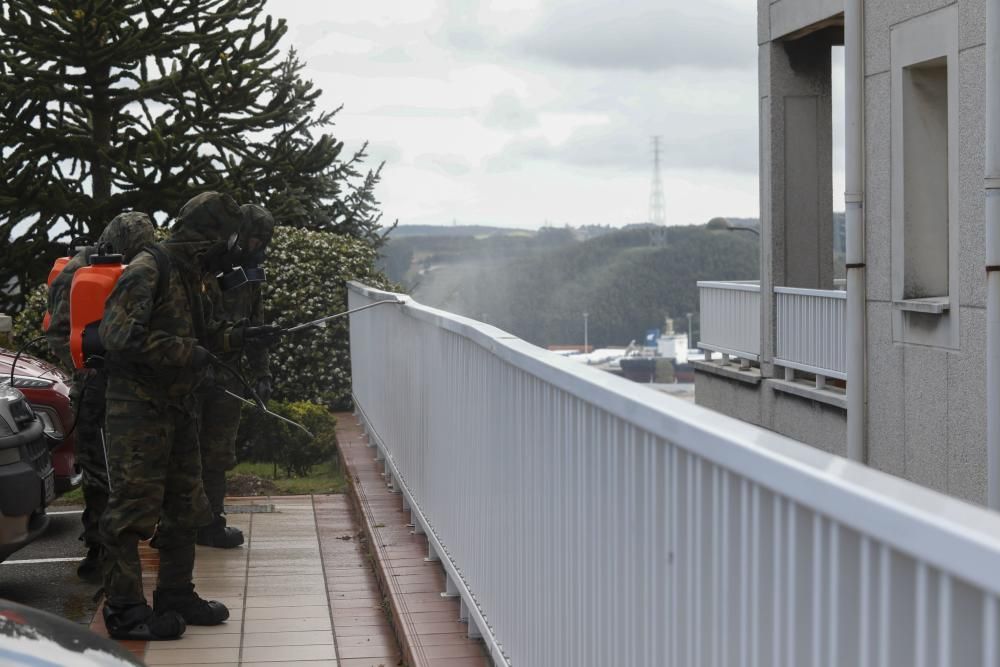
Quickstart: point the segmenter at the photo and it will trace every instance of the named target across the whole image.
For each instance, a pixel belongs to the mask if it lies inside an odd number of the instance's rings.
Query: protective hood
[[[206,269],[213,272],[220,272],[227,269],[239,261],[237,241],[243,218],[240,208],[230,196],[214,192],[205,192],[196,196],[183,205],[166,246],[173,252],[185,255],[190,259],[198,262]]]
[[[169,239],[171,243],[211,242],[229,239],[232,234],[238,233],[243,220],[243,216],[239,206],[230,196],[212,191],[199,194],[188,201],[181,208]]]
[[[123,255],[124,262],[128,263],[145,247],[155,243],[154,226],[151,220],[146,214],[139,212],[127,212],[118,215],[110,221],[103,231],[98,241],[98,245],[107,244],[111,249],[112,253]]]

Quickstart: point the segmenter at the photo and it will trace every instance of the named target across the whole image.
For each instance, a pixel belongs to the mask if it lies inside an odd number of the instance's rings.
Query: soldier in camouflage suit
[[[222,603],[204,600],[195,593],[192,581],[196,530],[212,519],[201,476],[195,389],[204,381],[211,358],[210,349],[225,352],[241,348],[244,341],[274,330],[264,327],[223,327],[207,321],[201,290],[204,273],[217,273],[238,262],[238,233],[243,217],[235,200],[212,191],[197,196],[183,206],[169,239],[161,246],[169,261],[169,277],[161,295],[159,264],[153,253],[140,253],[125,271],[108,299],[99,334],[107,352],[108,381],[106,423],[112,493],[100,526],[106,553],[104,566],[105,622],[109,632],[115,638],[168,639],[180,636],[187,625],[215,625],[227,620],[229,612]],[[150,537],[161,558],[152,608],[145,602],[137,542]]]
[[[239,379],[223,373],[216,375],[216,383],[200,392],[201,406],[201,427],[199,440],[201,448],[203,483],[214,517],[212,523],[198,530],[197,544],[220,548],[235,548],[245,541],[240,529],[227,526],[224,514],[224,501],[226,490],[226,472],[236,465],[235,447],[241,412],[241,402],[227,394],[225,390],[242,395],[246,390]],[[205,292],[218,319],[233,322],[245,321],[252,325],[260,325],[262,320],[262,282],[254,280],[226,290],[220,289],[219,281],[212,277],[206,283]],[[253,205],[242,205],[244,221],[240,236],[244,247],[243,268],[249,270],[259,268],[273,233],[274,219],[266,209]],[[265,401],[269,398],[271,381],[267,348],[262,345],[247,345],[243,351],[223,356],[223,361],[239,369],[253,384],[258,395]],[[246,365],[240,364],[245,357]]]
[[[101,554],[99,520],[107,504],[108,496],[107,466],[102,433],[104,423],[106,376],[103,370],[75,370],[69,348],[70,324],[70,289],[75,271],[89,264],[90,257],[106,246],[106,252],[123,255],[123,261],[127,263],[145,247],[154,243],[154,225],[146,213],[128,212],[116,216],[105,228],[98,241],[98,245],[83,248],[69,261],[50,286],[48,296],[48,309],[51,314],[50,326],[46,333],[50,348],[68,370],[72,372],[74,380],[71,395],[76,406],[76,459],[82,471],[82,485],[85,507],[82,517],[83,533],[81,537],[88,549],[87,555],[78,566],[77,575],[88,581],[99,583],[101,578],[100,561]]]

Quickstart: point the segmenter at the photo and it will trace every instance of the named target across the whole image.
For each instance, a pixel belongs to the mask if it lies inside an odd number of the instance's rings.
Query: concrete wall
[[[986,0],[865,0],[865,202],[867,270],[867,459],[871,466],[974,502],[985,502],[985,429],[984,116]],[[832,274],[830,218],[829,51],[824,47],[837,38],[837,14],[843,10],[843,0],[758,0],[762,295],[771,295],[776,285],[824,287]],[[913,27],[932,22],[938,32],[944,19],[949,75],[958,81],[949,91],[949,152],[954,151],[949,170],[948,246],[949,309],[929,327],[926,315],[904,315],[898,307],[905,246],[898,230],[903,219],[897,183],[902,182],[900,70],[904,56],[920,50]],[[846,418],[840,408],[774,391],[774,300],[762,297],[761,328],[761,380],[756,386],[701,372],[697,374],[697,403],[839,454],[845,452]]]
[[[983,178],[984,172],[985,0],[866,0],[865,9],[866,218],[868,331],[868,460],[872,466],[974,502],[985,503],[985,308]],[[958,61],[949,64],[949,76],[957,76],[956,162],[950,175],[956,200],[952,215],[954,255],[958,279],[952,294],[947,337],[916,339],[899,324],[903,316],[893,307],[894,269],[899,271],[901,240],[892,219],[900,220],[899,197],[893,197],[893,180],[904,161],[892,139],[901,113],[892,91],[893,75],[901,63],[893,63],[892,32],[898,42],[909,21],[926,21],[929,13],[949,7],[959,12],[953,29]]]
[[[769,0],[770,5],[767,9],[770,28],[770,39],[776,39],[815,25],[820,24],[825,20],[844,12],[844,0]]]
[[[695,395],[697,404],[762,427],[811,445],[830,453],[842,456],[846,456],[846,410],[777,390],[774,386],[781,380],[764,380],[758,384],[751,384],[699,371],[695,375],[696,385]]]

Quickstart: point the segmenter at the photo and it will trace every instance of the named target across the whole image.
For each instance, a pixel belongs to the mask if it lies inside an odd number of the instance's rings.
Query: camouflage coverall
[[[235,445],[240,421],[242,403],[224,392],[228,390],[239,395],[246,394],[246,388],[240,380],[224,373],[216,373],[216,382],[199,393],[201,404],[201,427],[199,440],[201,448],[204,484],[214,515],[224,513],[225,471],[232,469],[236,463]],[[206,293],[221,307],[216,311],[228,316],[227,320],[235,322],[244,321],[252,326],[261,324],[261,289],[259,284],[249,283],[221,294],[213,277],[212,285],[206,287]],[[241,371],[251,383],[270,375],[266,348],[249,346],[245,354],[233,353],[221,356],[222,360]],[[241,364],[244,357],[247,363]]]
[[[99,520],[108,502],[108,479],[102,431],[104,424],[107,377],[103,370],[75,369],[70,353],[70,289],[73,277],[78,269],[89,265],[90,257],[97,253],[97,245],[81,249],[66,265],[48,288],[48,310],[52,317],[46,335],[50,348],[74,378],[70,397],[76,405],[76,460],[82,472],[82,486],[85,508],[82,515],[83,531],[82,539],[89,549],[100,545]],[[97,244],[108,244],[111,252],[122,254],[125,262],[129,261],[143,248],[154,243],[154,225],[147,215],[139,212],[128,212],[117,216],[106,226]]]
[[[196,529],[213,518],[202,486],[195,391],[206,373],[191,366],[196,346],[226,350],[237,338],[229,329],[207,329],[201,291],[204,258],[240,228],[240,209],[230,197],[206,192],[185,205],[169,240],[162,245],[171,262],[166,294],[157,295],[158,267],[153,255],[143,252],[127,267],[108,300],[99,332],[107,351],[108,377],[106,428],[111,468],[112,491],[108,507],[101,519],[101,532],[107,551],[104,568],[105,591],[111,608],[145,603],[137,542],[155,535],[152,544],[160,553],[157,591],[191,591]]]
[[[204,487],[215,516],[224,514],[225,472],[236,465],[235,447],[241,412],[241,402],[225,393],[226,389],[241,396],[247,391],[240,380],[224,373],[216,376],[217,383],[206,387],[200,395],[202,412],[200,438]],[[249,282],[230,290],[222,291],[217,280],[212,276],[204,287],[216,319],[231,322],[245,322],[251,325],[262,325],[262,287],[260,283]],[[223,356],[225,362],[241,371],[246,379],[255,385],[259,380],[270,377],[268,350],[265,346],[249,345],[242,351]],[[245,218],[241,235],[242,239],[258,238],[266,247],[273,234],[274,221],[270,214],[260,207],[244,205]]]

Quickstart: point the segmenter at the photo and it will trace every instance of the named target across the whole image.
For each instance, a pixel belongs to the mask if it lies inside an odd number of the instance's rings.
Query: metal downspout
[[[845,171],[847,306],[847,455],[850,460],[866,462],[866,301],[864,183],[864,57],[863,0],[847,0],[845,4],[845,116],[846,156]]]
[[[986,306],[987,310],[986,357],[987,466],[988,506],[1000,510],[1000,80],[1000,0],[988,0],[987,14],[985,144],[985,228],[987,287]]]

